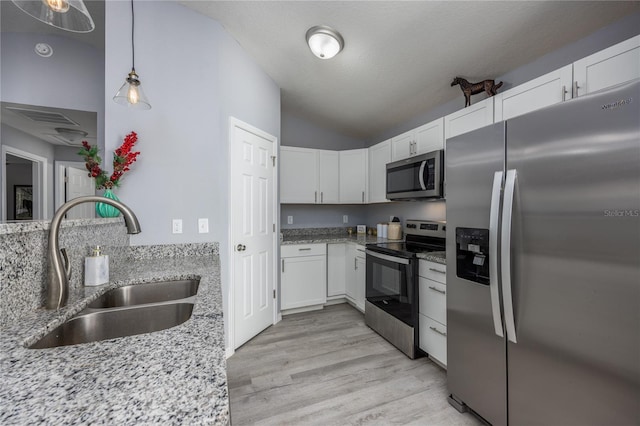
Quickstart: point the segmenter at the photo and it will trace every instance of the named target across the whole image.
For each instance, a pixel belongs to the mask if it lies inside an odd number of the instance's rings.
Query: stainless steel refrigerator
[[[448,384],[451,404],[460,409],[470,408],[493,425],[640,425],[640,80],[616,88],[569,101],[446,140]]]

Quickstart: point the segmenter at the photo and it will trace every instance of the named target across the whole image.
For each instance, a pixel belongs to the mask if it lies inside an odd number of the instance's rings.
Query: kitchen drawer
[[[441,264],[424,260],[419,260],[419,276],[444,284],[446,284],[446,265]]]
[[[445,325],[446,325],[446,285],[427,279],[423,277],[419,277],[419,313],[429,317]]]
[[[294,257],[306,256],[321,255],[326,255],[326,244],[296,244],[292,245],[281,245],[281,257],[285,258]]]
[[[432,319],[421,314],[419,314],[419,348],[429,354],[430,358],[433,358],[438,361],[446,367],[447,363],[447,347],[446,326]]]

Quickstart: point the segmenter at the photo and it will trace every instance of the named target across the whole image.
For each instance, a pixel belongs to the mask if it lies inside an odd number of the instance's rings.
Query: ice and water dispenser
[[[489,229],[467,228],[456,228],[456,273],[458,277],[489,286],[490,277],[489,272]]]

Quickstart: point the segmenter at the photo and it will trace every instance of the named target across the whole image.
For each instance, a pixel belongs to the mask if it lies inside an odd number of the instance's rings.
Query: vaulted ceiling
[[[450,86],[453,76],[460,75],[473,81],[496,77],[589,34],[627,15],[640,11],[640,2],[586,1],[253,1],[182,1],[181,3],[220,22],[226,29],[282,89],[282,108],[318,124],[352,137],[369,138],[404,122],[460,95],[459,88]],[[321,60],[312,55],[305,42],[306,31],[314,25],[328,25],[339,31],[345,39],[344,51],[331,60]]]

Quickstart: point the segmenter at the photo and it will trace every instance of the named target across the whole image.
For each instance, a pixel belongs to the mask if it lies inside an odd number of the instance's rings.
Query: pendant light
[[[49,25],[68,31],[82,33],[94,31],[95,25],[85,5],[82,0],[11,0],[15,5],[23,11],[33,17]]]
[[[337,55],[344,48],[344,40],[338,32],[330,27],[321,25],[323,26],[316,26],[309,29],[306,34],[306,39],[310,49],[314,55],[321,59],[330,59]]]
[[[125,80],[125,82],[117,92],[113,99],[117,103],[132,108],[145,110],[152,108],[147,98],[142,89],[140,81],[135,69],[135,56],[134,33],[134,13],[133,0],[131,0],[132,29],[131,34],[132,56],[132,68]]]

